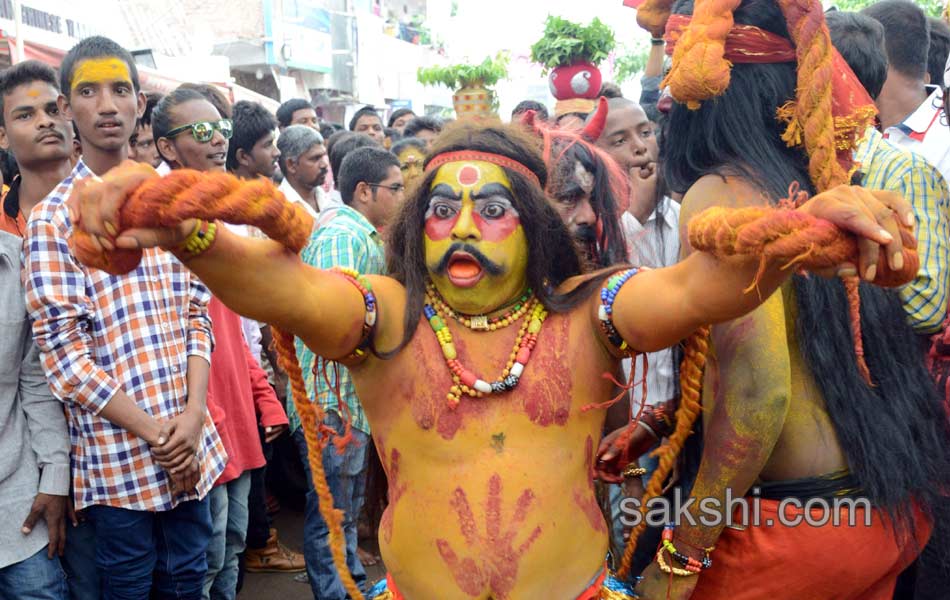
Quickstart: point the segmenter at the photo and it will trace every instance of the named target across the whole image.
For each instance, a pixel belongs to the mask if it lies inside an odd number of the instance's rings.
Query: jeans
[[[65,575],[57,556],[50,560],[47,556],[47,546],[28,558],[0,569],[0,600],[66,600],[68,596]]]
[[[208,547],[207,558],[208,566],[203,585],[203,599],[213,598],[217,600],[231,600],[235,599],[238,576],[238,554],[243,552],[248,522],[248,497],[251,480],[251,471],[245,471],[241,476],[227,483],[214,487],[209,494],[212,525],[212,534]]]
[[[162,512],[139,511],[98,505],[87,509],[95,527],[96,539],[96,562],[100,576],[102,600],[144,600],[150,597],[162,600],[199,600],[202,595],[202,586],[207,568],[206,554],[212,530],[208,498],[181,503],[173,509]]]
[[[100,600],[100,585],[96,561],[96,540],[95,527],[89,518],[84,517],[76,528],[67,523],[66,530],[66,541],[64,554],[61,560],[66,577],[70,600]]]
[[[327,481],[337,507],[344,512],[344,527],[347,565],[358,588],[364,589],[367,577],[364,568],[357,555],[357,521],[363,504],[366,479],[367,456],[370,440],[366,433],[353,428],[352,433],[353,439],[346,447],[343,454],[339,454],[332,442],[323,450],[322,459]],[[298,428],[292,435],[306,468],[309,488],[306,498],[304,556],[313,596],[322,600],[344,600],[347,595],[333,562],[328,542],[328,527],[319,512],[317,495],[313,488],[307,453],[307,445],[302,428]],[[335,412],[328,412],[324,422],[342,434],[343,428],[340,418]]]

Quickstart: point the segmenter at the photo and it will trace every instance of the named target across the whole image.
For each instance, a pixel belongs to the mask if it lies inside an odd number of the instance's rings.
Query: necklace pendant
[[[472,316],[470,319],[470,328],[474,330],[481,330],[485,331],[489,330],[489,324],[488,317],[483,315],[479,315],[477,316]]]

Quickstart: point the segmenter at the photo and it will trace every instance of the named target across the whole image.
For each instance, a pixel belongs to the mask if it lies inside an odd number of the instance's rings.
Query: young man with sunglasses
[[[238,554],[244,551],[249,519],[249,495],[253,471],[264,466],[265,460],[258,434],[258,420],[266,432],[265,441],[271,441],[287,429],[287,417],[281,404],[244,338],[241,318],[213,297],[209,305],[209,313],[214,324],[215,346],[212,353],[208,397],[208,407],[228,454],[228,462],[210,494],[212,535],[208,550],[208,569],[204,585],[204,598],[227,600],[236,597],[238,577]],[[224,171],[224,161],[231,136],[231,120],[222,118],[218,110],[198,91],[180,87],[171,93],[156,109],[153,121],[160,152],[173,168],[185,168],[203,171]]]
[[[385,275],[385,257],[380,233],[395,215],[403,200],[405,188],[398,158],[390,152],[377,147],[363,147],[353,150],[343,161],[337,177],[344,205],[331,212],[329,220],[316,229],[302,255],[303,262],[322,269],[337,267],[353,269],[362,274]],[[348,418],[353,440],[340,455],[332,444],[323,451],[323,463],[328,483],[344,516],[347,564],[359,586],[366,584],[365,570],[357,554],[357,520],[363,504],[368,452],[371,451],[369,426],[348,370],[341,364],[319,358],[298,339],[296,349],[304,373],[327,373],[328,377],[305,377],[309,397],[320,403],[327,415],[324,424],[343,434],[345,427],[343,418]],[[328,542],[328,528],[318,511],[317,496],[309,476],[307,445],[299,418],[291,403],[289,413],[292,435],[308,473],[309,490],[306,498],[304,553],[310,583],[315,599],[342,600],[347,596],[333,563]],[[340,407],[344,402],[347,407],[344,414]]]
[[[83,155],[67,178],[35,208],[27,225],[25,257],[26,299],[44,369],[54,394],[67,406],[71,442],[75,509],[85,510],[94,529],[95,561],[102,600],[154,598],[200,599],[207,564],[205,556],[212,529],[207,493],[222,471],[227,456],[205,406],[212,339],[207,289],[168,252],[148,251],[137,269],[117,277],[81,266],[69,250],[73,223],[64,201],[92,176],[104,174],[127,158],[129,140],[145,104],[133,57],[115,42],[99,36],[83,39],[66,54],[61,66],[60,110],[74,122],[83,140]],[[88,578],[88,566],[79,574]]]

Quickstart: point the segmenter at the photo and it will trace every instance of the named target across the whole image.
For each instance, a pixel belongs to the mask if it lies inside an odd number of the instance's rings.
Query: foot
[[[303,555],[292,551],[278,541],[276,534],[272,529],[273,534],[268,538],[266,547],[259,549],[252,549],[248,548],[245,552],[245,569],[249,572],[299,572],[305,570],[305,561]]]
[[[360,547],[357,547],[357,554],[360,561],[362,565],[367,566],[373,566],[377,564],[381,559],[380,557]]]

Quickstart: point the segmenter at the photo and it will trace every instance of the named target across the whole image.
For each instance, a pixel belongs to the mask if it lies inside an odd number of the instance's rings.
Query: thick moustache
[[[469,244],[465,244],[460,242],[456,242],[446,251],[439,263],[433,270],[437,275],[443,275],[452,263],[464,260],[476,262],[487,272],[492,275],[498,275],[502,273],[503,269],[501,266],[491,260],[475,247]]]

